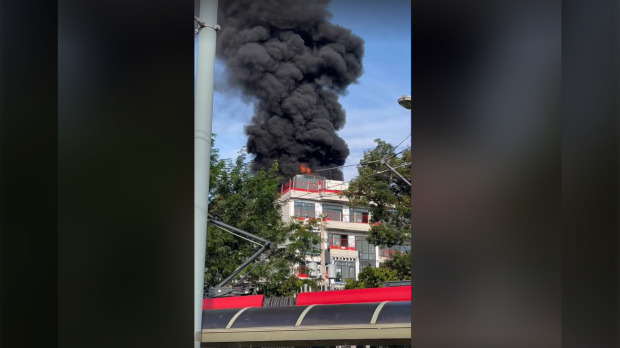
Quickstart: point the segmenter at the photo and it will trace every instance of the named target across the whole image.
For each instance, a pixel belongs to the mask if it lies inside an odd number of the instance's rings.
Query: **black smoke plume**
[[[362,61],[364,50],[364,41],[347,29],[330,23],[331,14],[327,9],[330,0],[221,0],[219,4],[218,23],[221,27],[217,41],[217,56],[225,63],[227,83],[232,87],[240,89],[244,95],[252,100],[255,108],[251,123],[244,129],[248,137],[247,151],[254,156],[252,167],[254,171],[270,167],[274,160],[278,161],[280,174],[286,179],[302,172],[301,165],[308,167],[312,171],[344,165],[349,153],[347,143],[335,133],[345,125],[345,113],[337,98],[345,93],[348,86],[356,82],[363,72]],[[317,173],[330,179],[343,180],[342,170],[334,169]]]

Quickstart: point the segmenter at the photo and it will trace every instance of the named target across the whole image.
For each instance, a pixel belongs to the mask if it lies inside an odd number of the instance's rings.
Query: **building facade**
[[[365,267],[378,267],[380,263],[388,259],[394,250],[381,250],[365,240],[370,229],[370,215],[367,209],[362,209],[349,207],[347,198],[338,196],[342,191],[348,189],[348,184],[342,181],[327,180],[323,177],[312,175],[298,175],[280,188],[282,207],[282,216],[285,221],[292,219],[304,220],[324,216],[323,226],[324,230],[326,256],[325,265],[334,265],[336,277],[330,281],[335,289],[344,289],[345,279],[358,279],[359,272]],[[298,277],[316,276],[320,275],[320,255],[314,255],[307,258],[305,265],[299,265]],[[320,229],[316,229],[315,233],[320,233]],[[308,272],[301,272],[304,268]]]

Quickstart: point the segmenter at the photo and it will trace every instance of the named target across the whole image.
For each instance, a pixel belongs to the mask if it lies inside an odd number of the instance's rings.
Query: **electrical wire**
[[[374,176],[374,175],[382,173],[389,171],[390,170],[384,170],[386,171],[382,171],[371,173],[373,174],[367,175],[359,176],[347,182],[337,184],[324,188],[324,190],[342,185],[351,183],[354,180],[358,178],[362,178]],[[296,197],[292,197],[290,198],[298,199],[306,196],[312,194],[316,193],[314,192],[310,192],[303,195]],[[339,194],[329,194],[325,195],[320,196],[322,197],[328,197],[339,196]],[[401,165],[397,167],[394,167],[394,169],[403,167],[407,165],[412,164],[410,163],[402,165]],[[408,150],[406,149],[402,151],[401,152]]]
[[[407,150],[411,149],[411,147],[407,147],[407,148],[399,152],[392,156],[393,157],[398,155],[402,153]]]
[[[380,160],[372,160],[374,161],[369,161],[362,163],[362,162],[354,164],[338,166],[327,168],[314,170],[312,173],[330,170],[348,167],[350,167],[369,164],[370,163],[374,163],[382,161]],[[405,141],[411,136],[411,134],[408,136],[399,143],[393,150],[394,151]],[[394,155],[392,155],[388,157],[385,159],[393,157],[403,152],[408,149],[410,149],[410,147]]]
[[[411,163],[412,162],[408,163],[394,167],[392,168],[394,169],[401,168],[411,164]],[[377,174],[385,172],[390,171],[389,169],[387,170],[381,171],[374,174]]]
[[[316,170],[312,172],[324,171],[328,170],[341,168],[368,164],[373,163],[379,162],[382,160],[374,160],[372,161],[367,161],[363,163],[360,160],[360,163],[349,165],[340,166],[329,168]],[[410,146],[405,149],[395,154],[384,157],[383,160],[391,159],[396,156],[411,148]],[[323,188],[324,190],[345,184],[349,184],[352,180],[351,181],[345,182],[341,184],[336,184],[332,186]],[[393,150],[395,150],[411,136],[410,133],[406,138],[401,141]],[[309,193],[302,195],[298,197],[293,198],[298,199],[314,193],[315,192],[309,192]],[[372,175],[374,175],[388,171],[389,170],[383,171],[373,173]],[[323,197],[336,196],[334,195],[321,195]],[[355,178],[364,177],[369,177],[367,176],[359,176]],[[403,166],[402,165],[394,168],[399,168]]]
[[[410,134],[404,139],[402,139],[404,140],[400,142],[393,150],[394,151],[405,141],[412,135]]]
[[[312,171],[313,173],[316,172],[324,171],[341,168],[348,167],[363,165],[365,165],[369,163],[379,162],[381,160],[373,160],[375,161],[370,161],[363,163],[358,163],[349,165],[345,165],[328,168],[320,169]]]
[[[355,178],[364,177],[370,177],[379,174],[387,172],[392,172],[389,170],[383,170],[385,171],[374,172],[373,174],[369,175],[359,176]],[[340,194],[325,194],[320,197],[331,197],[340,196]],[[394,169],[401,168],[411,164],[412,163],[409,163],[394,167]],[[300,198],[298,197],[294,197],[295,199]],[[350,183],[352,180],[348,182],[345,183]],[[306,195],[302,195],[301,197],[305,196]]]

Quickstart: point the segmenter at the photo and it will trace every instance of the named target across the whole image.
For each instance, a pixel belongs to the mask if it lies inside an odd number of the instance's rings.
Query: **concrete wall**
[[[293,202],[290,201],[283,206],[282,212],[282,216],[283,220],[288,222],[293,215],[294,211],[294,206]]]

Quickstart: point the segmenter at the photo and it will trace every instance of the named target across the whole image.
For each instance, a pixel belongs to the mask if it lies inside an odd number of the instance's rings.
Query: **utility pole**
[[[198,35],[194,118],[195,122],[195,131],[194,135],[195,147],[194,152],[195,158],[194,205],[195,209],[194,216],[194,303],[194,329],[195,335],[194,344],[195,348],[200,348],[202,332],[202,307],[204,291],[204,276],[207,230],[208,196],[209,188],[212,122],[214,82],[214,72],[216,41],[216,32],[219,28],[217,21],[218,0],[200,0],[199,7],[199,19],[195,15],[194,19],[198,26],[194,33]]]
[[[321,268],[321,287],[325,287],[326,274],[325,261],[325,247],[324,226],[324,217],[321,213],[321,215],[319,215],[320,219],[320,236],[321,242],[320,246],[321,252],[320,256]]]

